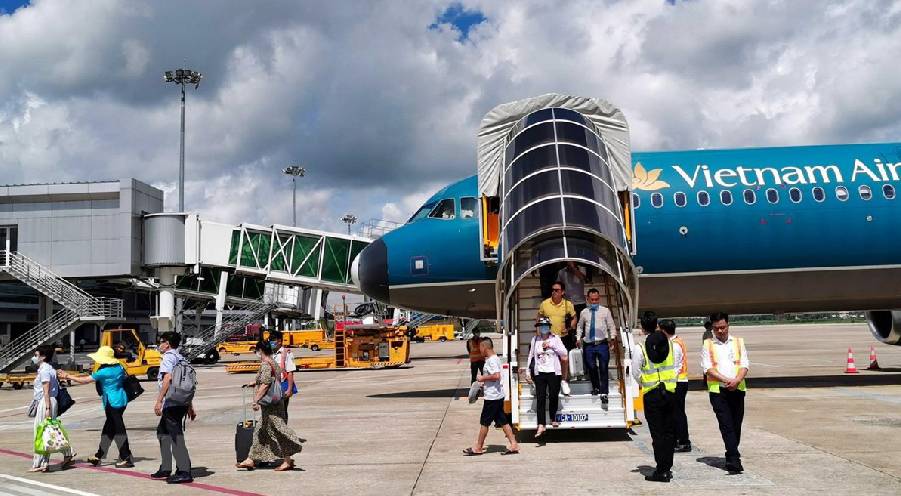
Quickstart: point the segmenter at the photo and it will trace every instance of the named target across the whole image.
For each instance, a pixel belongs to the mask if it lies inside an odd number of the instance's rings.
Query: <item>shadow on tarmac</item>
[[[882,371],[863,374],[841,374],[817,376],[783,377],[748,377],[748,388],[817,388],[840,387],[867,386],[901,385],[901,374],[890,373],[896,370],[883,369]],[[689,390],[706,390],[706,384],[697,379],[689,382]],[[878,372],[889,372],[883,375]]]
[[[469,392],[469,388],[452,388],[450,389],[424,390],[398,392],[392,393],[384,393],[368,395],[367,398],[446,398],[459,397],[464,398],[468,397]]]
[[[465,358],[469,358],[467,354],[459,354],[461,355],[446,356],[448,355],[436,356],[421,356],[417,355],[413,357],[412,356],[413,360],[457,360]]]
[[[655,468],[651,466],[647,465],[640,465],[630,472],[635,473],[640,473],[641,475],[646,477],[651,475],[655,472]]]

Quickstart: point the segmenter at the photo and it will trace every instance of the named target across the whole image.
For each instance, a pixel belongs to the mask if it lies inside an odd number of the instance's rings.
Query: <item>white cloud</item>
[[[350,210],[362,220],[378,217],[404,221],[433,190],[475,172],[475,133],[482,115],[497,104],[552,90],[605,98],[622,107],[632,126],[632,143],[637,150],[897,140],[901,130],[901,84],[892,72],[901,49],[901,6],[892,1],[682,2],[525,1],[513,3],[466,1],[464,7],[482,11],[488,20],[470,29],[466,41],[448,27],[427,28],[451,2],[272,2],[267,9],[249,9],[246,3],[105,0],[93,2],[38,1],[0,20],[0,170],[0,182],[38,182],[133,177],[156,184],[173,185],[178,165],[179,110],[178,89],[161,81],[162,71],[186,65],[205,73],[199,90],[189,89],[187,119],[187,206],[224,222],[290,223],[290,181],[279,172],[286,164],[301,163],[310,171],[298,187],[300,225],[342,231],[341,216]]]

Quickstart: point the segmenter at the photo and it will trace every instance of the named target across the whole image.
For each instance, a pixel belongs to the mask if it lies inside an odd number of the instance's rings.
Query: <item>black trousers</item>
[[[675,394],[667,392],[662,385],[644,394],[644,401],[645,415],[652,440],[652,444],[658,473],[666,472],[671,470],[673,463],[675,440],[674,416]]]
[[[482,374],[484,370],[484,363],[485,365],[484,359],[480,361],[470,362],[471,376],[471,383],[476,381],[477,376],[477,372]]]
[[[549,412],[552,422],[556,421],[556,413],[558,409],[558,405],[561,381],[561,376],[549,371],[548,373],[539,373],[534,376],[537,398],[536,412],[538,425],[547,425],[547,412]]]
[[[735,462],[740,461],[739,447],[741,435],[741,425],[743,420],[745,392],[737,390],[731,391],[721,387],[720,393],[709,393],[710,401],[717,419],[726,450],[725,455],[727,462]]]
[[[100,443],[95,456],[101,459],[105,458],[113,441],[115,441],[118,448],[119,455],[118,460],[130,460],[132,455],[130,451],[129,443],[126,429],[123,418],[125,407],[115,408],[108,405],[104,408],[106,419],[102,430]]]
[[[675,437],[677,445],[690,445],[687,417],[685,412],[686,398],[688,390],[688,382],[677,382],[676,388],[674,417],[675,427]]]
[[[157,428],[157,435],[160,446],[161,459],[160,469],[165,472],[172,471],[172,459],[174,455],[177,471],[191,473],[191,464],[184,434],[184,423],[188,410],[188,406],[165,406]]]

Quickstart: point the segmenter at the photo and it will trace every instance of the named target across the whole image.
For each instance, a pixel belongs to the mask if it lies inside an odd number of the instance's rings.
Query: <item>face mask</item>
[[[591,304],[590,307],[591,310],[598,310],[599,306],[599,304]]]
[[[551,331],[549,327],[545,327],[541,326],[543,327],[539,327],[539,332],[542,336],[546,336],[550,334],[550,330]]]
[[[35,356],[31,357],[31,360],[34,365],[38,365],[41,361],[41,360],[38,356]]]
[[[274,349],[278,348],[279,345],[278,344],[276,341],[270,341],[271,348]]]

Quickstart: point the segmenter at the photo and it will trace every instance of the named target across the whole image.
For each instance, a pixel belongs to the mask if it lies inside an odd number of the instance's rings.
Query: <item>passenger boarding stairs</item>
[[[122,318],[122,300],[94,297],[70,282],[52,272],[35,261],[20,253],[6,250],[0,250],[0,269],[61,305],[63,309],[55,313],[0,350],[0,371],[6,372],[12,370],[26,359],[42,344],[55,341],[69,332],[82,322],[115,320]]]
[[[591,394],[592,386],[587,375],[588,371],[586,366],[584,376],[570,377],[571,394],[567,396],[560,393],[556,417],[550,413],[546,415],[548,427],[555,419],[560,422],[560,428],[583,427],[586,422],[590,422],[592,428],[622,427],[626,413],[625,386],[623,360],[624,354],[621,339],[617,347],[610,345],[609,381],[608,405],[603,404],[600,396]],[[519,357],[522,362],[519,369],[523,374],[527,374],[526,363],[532,338],[535,334],[534,328],[528,328],[534,323],[541,300],[540,282],[537,277],[523,279],[518,288],[518,308],[520,328],[517,334],[518,338]],[[529,430],[537,428],[537,403],[534,386],[521,379],[520,383],[521,391],[519,398],[519,428]],[[602,283],[596,286],[602,294],[602,304],[610,309],[620,331],[622,319],[621,307],[616,294],[610,290],[610,285]]]
[[[256,301],[245,306],[242,312],[236,312],[223,316],[221,326],[213,325],[190,337],[186,342],[182,355],[189,361],[193,360],[215,348],[232,334],[244,330],[247,325],[263,319],[266,314],[276,308],[276,303],[264,301]]]
[[[434,319],[440,317],[437,315],[425,313],[413,313],[411,317],[410,321],[406,323],[407,329],[414,329],[425,324]]]
[[[461,340],[468,340],[472,338],[473,332],[478,326],[482,321],[478,319],[468,319],[465,323],[461,332]]]

